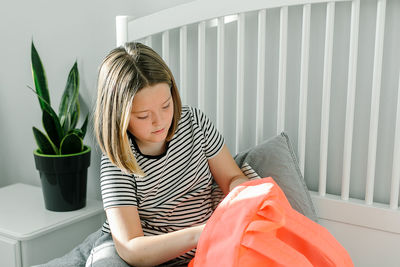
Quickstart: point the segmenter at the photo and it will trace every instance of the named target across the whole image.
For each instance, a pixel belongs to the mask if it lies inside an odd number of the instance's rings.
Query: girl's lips
[[[153,134],[157,134],[155,135],[163,133],[165,128],[163,128],[159,130],[153,132]]]

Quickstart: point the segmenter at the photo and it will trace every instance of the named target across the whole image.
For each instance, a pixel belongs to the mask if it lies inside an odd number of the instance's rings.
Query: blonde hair
[[[167,141],[171,140],[177,127],[181,112],[181,102],[176,84],[174,78],[170,69],[158,54],[149,47],[140,43],[131,42],[114,49],[107,55],[100,66],[98,78],[97,93],[97,100],[94,115],[94,129],[98,143],[103,153],[109,157],[110,161],[125,172],[131,174],[135,174],[141,176],[145,175],[138,165],[131,148],[127,132],[133,100],[136,93],[143,88],[148,86],[152,86],[158,83],[166,83],[170,86],[174,107],[174,113],[171,125],[167,137]]]

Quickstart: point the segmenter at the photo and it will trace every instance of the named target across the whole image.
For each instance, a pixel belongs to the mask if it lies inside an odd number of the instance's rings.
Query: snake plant
[[[76,128],[79,117],[80,110],[79,97],[79,75],[77,62],[75,62],[69,73],[66,85],[59,107],[58,115],[51,106],[50,98],[45,71],[38,53],[32,40],[31,51],[31,67],[35,88],[33,90],[37,95],[42,112],[42,122],[45,133],[33,126],[33,134],[39,149],[38,150],[39,154],[52,155],[63,155],[79,153],[84,150],[83,140],[86,132],[88,121],[88,114],[86,117],[81,128]]]

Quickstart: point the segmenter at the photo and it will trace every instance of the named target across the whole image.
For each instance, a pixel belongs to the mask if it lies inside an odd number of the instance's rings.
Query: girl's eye
[[[137,117],[138,119],[143,120],[148,118],[148,116],[140,116],[142,117]]]
[[[167,105],[162,108],[164,109],[168,109],[170,105],[170,103],[167,104]]]

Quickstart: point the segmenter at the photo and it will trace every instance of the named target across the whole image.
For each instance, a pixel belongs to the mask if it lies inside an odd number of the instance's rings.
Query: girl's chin
[[[151,139],[152,142],[157,143],[164,142],[166,139],[167,135],[166,133],[162,133],[164,134],[153,135]]]

